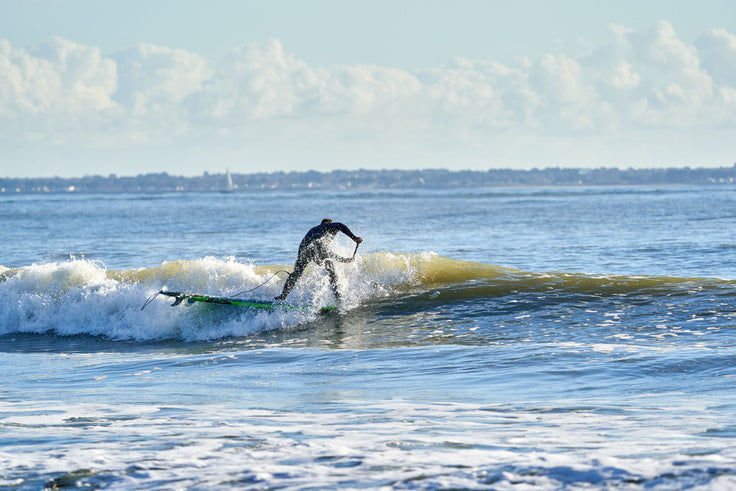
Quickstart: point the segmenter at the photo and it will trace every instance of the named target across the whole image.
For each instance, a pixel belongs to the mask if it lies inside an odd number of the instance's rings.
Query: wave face
[[[314,311],[255,311],[236,307],[195,304],[171,308],[169,299],[157,298],[141,311],[142,304],[160,289],[268,300],[278,294],[289,267],[276,265],[258,266],[233,260],[207,257],[201,259],[164,262],[158,267],[110,271],[101,262],[81,259],[0,269],[0,294],[5,300],[0,307],[0,334],[19,333],[43,333],[64,336],[84,335],[99,336],[112,340],[149,341],[168,339],[187,341],[246,336],[257,332],[287,328],[318,320],[317,307],[333,304],[335,300],[322,268],[310,267],[290,297],[289,302],[315,306]],[[567,304],[572,309],[582,300],[629,297],[642,299],[683,298],[694,295],[732,296],[736,281],[708,278],[695,278],[597,275],[561,272],[532,273],[493,265],[453,259],[432,253],[402,254],[380,252],[366,255],[340,270],[344,299],[341,308],[343,313],[375,306],[396,314],[393,323],[410,323],[414,312],[467,304],[467,315],[462,308],[454,309],[455,322],[461,323],[486,301],[524,302],[531,294],[540,300],[536,310]]]

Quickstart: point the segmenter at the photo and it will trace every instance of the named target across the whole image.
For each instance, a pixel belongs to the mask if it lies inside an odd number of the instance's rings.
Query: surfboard
[[[318,307],[310,305],[301,305],[274,301],[262,300],[221,297],[199,294],[162,290],[157,293],[159,294],[175,298],[175,300],[172,306],[176,306],[185,301],[189,303],[198,302],[213,303],[218,304],[239,306],[253,309],[268,310],[317,310],[321,313],[329,312],[337,309],[337,306],[326,306]]]

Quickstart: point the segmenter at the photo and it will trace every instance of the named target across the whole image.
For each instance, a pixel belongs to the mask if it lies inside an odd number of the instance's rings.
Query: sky
[[[464,169],[574,167],[727,167],[736,163],[736,3],[731,0],[615,0],[422,1],[282,0],[155,0],[0,0],[0,177],[115,175],[124,176],[158,172],[189,176],[229,171],[237,173],[347,169]]]

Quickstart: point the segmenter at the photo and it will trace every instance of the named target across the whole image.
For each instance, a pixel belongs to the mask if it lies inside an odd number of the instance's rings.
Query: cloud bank
[[[203,155],[218,148],[224,161],[246,157],[250,151],[261,159],[271,151],[283,162],[296,158],[284,148],[292,144],[300,155],[306,152],[319,159],[333,148],[342,160],[352,153],[363,155],[361,164],[398,165],[414,153],[420,161],[433,152],[466,169],[463,160],[501,164],[516,154],[531,164],[545,164],[527,148],[537,145],[550,161],[569,159],[604,159],[601,155],[613,150],[620,166],[650,157],[676,135],[686,135],[693,146],[701,140],[722,156],[734,151],[733,142],[719,142],[714,136],[736,129],[736,35],[716,28],[689,43],[679,38],[670,23],[663,21],[644,32],[611,25],[611,44],[595,47],[581,57],[552,52],[536,60],[521,57],[512,67],[489,60],[453,59],[444,66],[410,70],[360,64],[323,67],[310,66],[276,40],[247,43],[215,61],[181,49],[145,44],[105,56],[96,48],[58,37],[28,50],[0,39],[0,124],[4,130],[0,144],[7,148],[11,143],[66,148],[144,149],[169,145],[199,145]],[[614,152],[620,144],[641,149],[630,148]]]

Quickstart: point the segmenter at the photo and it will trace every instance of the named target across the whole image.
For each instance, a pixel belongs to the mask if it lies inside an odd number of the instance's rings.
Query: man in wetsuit
[[[354,258],[346,258],[336,255],[327,248],[339,232],[342,232],[358,244],[362,243],[362,238],[355,236],[343,223],[333,223],[332,219],[327,218],[322,220],[321,224],[309,230],[299,246],[298,255],[292,273],[288,276],[281,294],[274,299],[284,301],[304,271],[309,262],[312,261],[319,265],[323,265],[329,276],[330,283],[338,300],[340,300],[340,294],[338,290],[338,280],[333,261],[348,263],[354,261]]]

